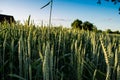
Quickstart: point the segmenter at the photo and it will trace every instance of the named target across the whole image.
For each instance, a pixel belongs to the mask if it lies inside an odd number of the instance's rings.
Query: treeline
[[[120,31],[119,30],[113,31],[111,29],[107,29],[105,32],[113,34],[120,34]]]
[[[98,30],[97,28],[94,24],[88,21],[82,22],[81,20],[77,19],[75,20],[71,23],[72,30],[73,29],[85,30],[92,31],[102,33],[102,32],[105,33],[116,34],[120,34],[120,31],[119,30],[113,31],[110,29],[104,30],[106,31]]]

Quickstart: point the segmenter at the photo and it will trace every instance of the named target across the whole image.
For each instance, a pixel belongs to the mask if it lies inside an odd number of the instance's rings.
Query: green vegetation
[[[76,28],[82,30],[82,29],[85,30],[93,31],[97,31],[97,29],[93,24],[88,21],[82,22],[81,20],[77,19],[75,20],[73,20],[75,21],[71,24],[72,28]]]
[[[103,1],[111,2],[115,5],[120,3],[120,0],[105,0]],[[96,3],[101,4],[103,0],[98,0],[98,2]],[[118,9],[120,15],[120,6]]]
[[[120,33],[117,29],[117,31],[113,31],[110,29],[105,30],[107,31],[98,30],[97,27],[88,21],[82,22],[81,20],[77,19],[75,20],[71,23],[72,29],[76,29],[88,31],[93,31],[98,33],[102,33],[102,32],[106,33],[115,34],[120,34]]]
[[[53,80],[120,80],[120,35],[116,34],[112,35],[107,33],[100,33],[83,30],[71,29],[60,27],[53,27],[47,28],[49,27],[44,27],[36,26],[32,24],[27,24],[30,22],[29,21],[24,24],[25,25],[19,23],[15,24],[7,24],[9,23],[0,24],[0,80]]]

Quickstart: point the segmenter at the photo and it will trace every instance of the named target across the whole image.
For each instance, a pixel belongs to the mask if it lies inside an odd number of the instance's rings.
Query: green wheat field
[[[120,35],[118,34],[99,33],[95,32],[80,30],[68,28],[61,27],[57,27],[39,26],[35,26],[34,24],[30,24],[28,25],[27,23],[23,24],[15,23],[17,24],[13,24],[3,23],[5,24],[0,24],[0,80],[120,80]]]

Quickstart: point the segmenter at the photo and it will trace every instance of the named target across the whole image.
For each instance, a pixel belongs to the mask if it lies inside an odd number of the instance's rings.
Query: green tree
[[[119,3],[120,1],[120,0],[104,0],[110,2],[111,2],[115,4]],[[99,1],[97,2],[101,4],[101,0],[97,0]]]
[[[97,30],[97,33],[102,33],[102,30]]]
[[[77,28],[82,29],[82,21],[78,19],[77,19],[75,20],[74,20],[72,24],[71,23],[72,28]]]
[[[88,21],[82,22],[81,20],[77,19],[75,20],[74,20],[72,24],[71,23],[72,28],[76,28],[82,30],[80,29],[92,31],[97,31],[97,27],[93,25],[93,24]]]
[[[106,0],[104,1],[112,2],[114,4],[120,3],[120,0]],[[101,4],[102,2],[101,1],[103,0],[98,0],[98,2],[96,3]],[[119,9],[118,8],[119,11],[119,15],[120,13],[120,6]]]
[[[93,31],[96,32],[99,30],[97,28],[94,24],[93,26]]]
[[[106,32],[108,33],[112,33],[111,29],[107,29]]]
[[[119,34],[120,34],[119,30],[115,31],[112,33]]]
[[[94,27],[94,25],[88,21],[85,21],[82,26],[83,26],[83,29],[86,30],[93,31]]]

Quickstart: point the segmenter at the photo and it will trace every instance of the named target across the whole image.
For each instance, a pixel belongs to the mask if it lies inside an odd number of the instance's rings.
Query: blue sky
[[[112,4],[114,3],[103,1],[105,0],[101,0],[102,2],[102,4],[101,5],[97,4],[97,0],[54,0],[53,6],[52,19],[52,24],[55,25],[62,25],[68,27],[70,27],[71,23],[72,22],[76,19],[79,19],[83,21],[88,21],[92,23],[97,26],[98,29],[100,29],[104,30],[110,28],[108,29],[115,30],[120,30],[120,15],[118,13],[118,8],[120,4],[114,5]],[[13,15],[16,20],[20,20],[21,22],[25,21],[28,17],[30,14],[33,21],[37,24],[41,24],[42,20],[44,24],[48,24],[49,15],[49,11],[50,7],[48,6],[45,8],[41,10],[40,8],[48,2],[50,1],[48,0],[0,0],[0,13],[3,14]]]

